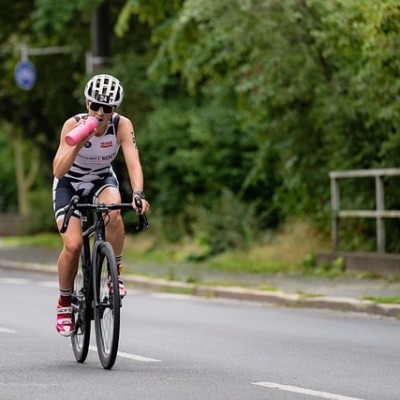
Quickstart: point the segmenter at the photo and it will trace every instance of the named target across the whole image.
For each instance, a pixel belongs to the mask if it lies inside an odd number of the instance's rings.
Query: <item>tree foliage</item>
[[[249,205],[259,229],[275,228],[284,218],[308,215],[325,227],[329,227],[329,170],[337,170],[397,166],[397,155],[400,149],[398,79],[400,64],[397,54],[400,38],[400,0],[284,0],[166,0],[128,0],[110,2],[111,35],[113,64],[108,71],[117,75],[124,84],[126,96],[121,112],[133,118],[146,174],[146,191],[167,226],[178,217],[183,232],[195,232],[200,213],[192,209],[215,212],[214,204],[223,204],[223,199]],[[33,8],[23,2],[16,5],[7,4],[0,18],[3,27],[0,39],[2,77],[6,77],[0,91],[0,115],[25,131],[26,137],[41,148],[44,164],[49,164],[57,142],[58,132],[64,119],[79,110],[83,84],[87,77],[84,70],[84,56],[90,45],[90,15],[102,0],[49,1],[37,0]],[[13,83],[13,69],[18,56],[11,50],[25,40],[33,46],[68,46],[73,53],[52,58],[51,63],[43,58],[34,59],[41,77],[35,89],[23,94]],[[355,183],[349,194],[357,205],[370,204],[371,193],[361,190],[362,184]],[[391,185],[390,207],[398,207],[399,189]],[[123,181],[126,175],[121,167],[120,172]]]

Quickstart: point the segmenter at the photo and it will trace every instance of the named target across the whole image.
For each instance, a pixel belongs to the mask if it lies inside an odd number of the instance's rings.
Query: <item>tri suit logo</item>
[[[112,147],[113,143],[112,141],[107,141],[109,142],[101,142],[100,145],[101,148],[105,148]]]

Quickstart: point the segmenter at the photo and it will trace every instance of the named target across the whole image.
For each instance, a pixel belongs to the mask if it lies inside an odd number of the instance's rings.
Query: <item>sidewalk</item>
[[[400,282],[390,283],[384,280],[377,280],[350,278],[339,278],[333,279],[278,274],[274,275],[262,275],[235,273],[229,273],[195,265],[180,266],[174,265],[137,265],[133,266],[125,264],[124,282],[127,287],[131,285],[156,290],[177,292],[209,297],[229,298],[264,303],[270,303],[286,306],[320,308],[367,313],[385,316],[396,317],[400,316],[400,304],[378,304],[374,302],[365,300],[366,297],[383,298],[400,297]],[[0,247],[0,268],[13,268],[51,272],[56,274],[56,265],[58,253],[37,248],[19,247]],[[135,270],[135,275],[126,273]]]

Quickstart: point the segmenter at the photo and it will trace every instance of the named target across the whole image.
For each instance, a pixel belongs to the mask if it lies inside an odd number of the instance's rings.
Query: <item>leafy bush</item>
[[[29,199],[30,199],[31,213],[29,221],[29,230],[34,233],[41,232],[56,232],[57,230],[56,224],[54,216],[54,212],[52,206],[51,188],[43,189],[45,188],[36,190],[30,194]]]
[[[194,221],[192,226],[194,235],[201,244],[206,246],[207,250],[205,253],[197,256],[198,259],[206,258],[232,249],[240,249],[244,251],[251,246],[256,236],[257,228],[256,218],[254,208],[243,202],[228,189],[224,188],[220,191],[220,196],[215,198],[211,203],[209,208],[201,207],[192,208],[192,214]]]

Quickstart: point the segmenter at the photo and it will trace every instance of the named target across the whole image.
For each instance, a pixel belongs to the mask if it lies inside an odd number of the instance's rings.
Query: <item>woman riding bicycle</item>
[[[121,203],[118,181],[111,164],[121,146],[122,148],[132,190],[132,206],[135,211],[143,214],[148,211],[149,205],[143,193],[144,178],[132,123],[129,119],[115,112],[123,99],[123,89],[118,79],[110,75],[103,74],[92,77],[88,82],[84,91],[87,113],[78,114],[66,120],[61,131],[59,147],[53,161],[53,205],[58,228],[61,228],[64,215],[63,209],[74,195],[87,196],[94,202],[105,203]],[[82,231],[78,212],[70,221],[67,231],[61,235],[64,244],[57,263],[59,286],[59,297],[57,307],[57,316],[56,329],[62,336],[69,336],[75,331],[72,319],[71,296],[82,247]],[[109,214],[110,218],[106,227],[106,238],[112,245],[119,271],[121,272],[123,244],[125,235],[123,222],[120,212],[115,210]],[[65,137],[76,126],[83,123],[89,115],[98,119],[97,128],[86,138],[74,146],[67,145]],[[121,278],[119,286],[121,297],[127,295]],[[139,210],[134,200],[140,201],[142,206]]]

